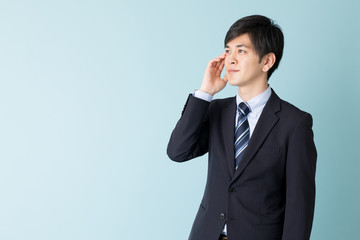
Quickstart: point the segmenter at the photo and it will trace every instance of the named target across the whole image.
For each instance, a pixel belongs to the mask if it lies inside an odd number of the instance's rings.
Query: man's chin
[[[237,79],[230,80],[229,78],[228,83],[229,84],[232,86],[238,86],[240,81]]]

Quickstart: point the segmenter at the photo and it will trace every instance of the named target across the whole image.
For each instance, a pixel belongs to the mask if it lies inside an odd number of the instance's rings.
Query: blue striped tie
[[[250,132],[249,125],[247,118],[247,114],[251,111],[247,105],[246,103],[242,102],[238,105],[238,113],[239,111],[238,121],[235,130],[235,142],[234,144],[235,148],[235,152],[236,170],[238,166],[240,162],[245,150],[247,146],[248,145]]]

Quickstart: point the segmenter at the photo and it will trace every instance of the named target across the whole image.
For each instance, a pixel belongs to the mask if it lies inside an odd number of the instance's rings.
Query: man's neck
[[[263,83],[256,86],[239,86],[238,89],[238,93],[242,100],[246,102],[255,97],[263,92],[268,88],[268,84],[267,82],[263,82]]]

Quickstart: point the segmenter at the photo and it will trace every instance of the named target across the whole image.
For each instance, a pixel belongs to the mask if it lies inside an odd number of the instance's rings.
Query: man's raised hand
[[[202,84],[199,90],[207,93],[211,95],[214,95],[225,87],[227,83],[227,75],[224,76],[224,78],[221,78],[221,73],[224,67],[225,61],[225,53],[223,53],[223,54],[209,61],[203,78]]]

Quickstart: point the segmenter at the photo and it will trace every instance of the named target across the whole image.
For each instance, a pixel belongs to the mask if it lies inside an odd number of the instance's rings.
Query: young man
[[[315,175],[317,154],[313,139],[311,115],[280,99],[267,83],[273,71],[278,67],[282,55],[284,42],[281,28],[264,16],[255,15],[242,18],[231,26],[225,38],[225,53],[210,61],[206,69],[201,87],[193,94],[189,96],[180,119],[172,133],[167,150],[168,156],[174,161],[183,162],[208,153],[208,175],[204,195],[190,234],[189,240],[215,240],[219,239],[242,240],[309,240],[311,232],[315,199]],[[238,88],[237,96],[224,99],[212,100],[212,96],[223,89],[227,83]],[[220,75],[225,65],[226,73],[223,79]]]

